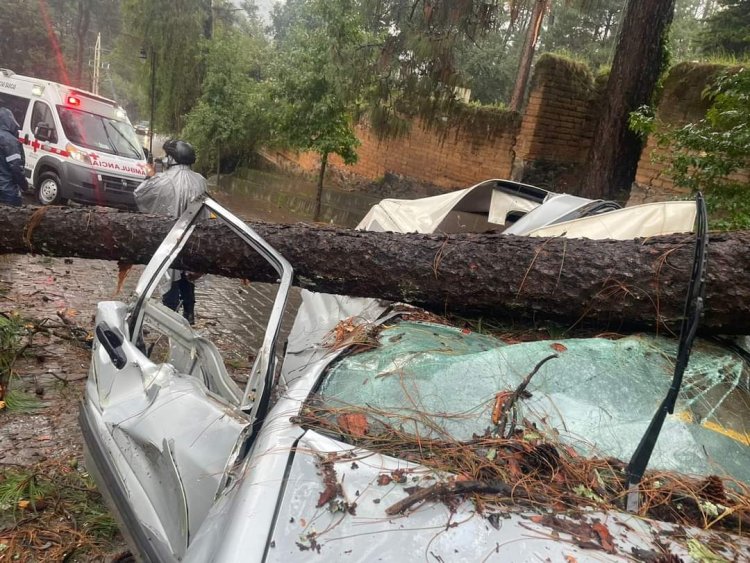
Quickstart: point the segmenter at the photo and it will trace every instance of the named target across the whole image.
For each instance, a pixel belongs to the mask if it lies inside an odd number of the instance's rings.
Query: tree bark
[[[589,157],[587,174],[581,187],[580,195],[591,198],[618,199],[623,193],[628,193],[635,175],[642,148],[642,140],[628,128],[628,115],[640,106],[651,102],[653,92],[663,68],[667,32],[674,14],[674,0],[629,0],[619,34],[619,38],[606,90],[603,109],[596,126]]]
[[[381,298],[421,305],[435,311],[529,320],[557,319],[570,325],[586,322],[614,331],[636,328],[676,327],[681,316],[691,269],[694,247],[692,235],[678,235],[625,242],[517,237],[498,234],[429,235],[364,232],[300,224],[288,225],[250,223],[253,228],[289,260],[295,269],[295,285],[316,291]],[[132,264],[147,263],[172,224],[162,217],[85,209],[50,207],[34,214],[37,208],[0,206],[0,254],[37,252],[48,255],[114,260]],[[704,330],[716,333],[750,334],[750,231],[713,234],[709,245],[706,280]],[[266,282],[276,281],[277,276],[264,261],[218,221],[207,221],[197,226],[176,264],[178,268]]]
[[[548,0],[535,0],[533,9],[527,30],[516,79],[510,102],[508,108],[513,111],[520,111],[525,95],[533,57],[541,28],[541,25],[547,8]]]
[[[320,169],[316,191],[315,206],[313,217],[313,221],[319,221],[321,212],[323,185],[328,159],[328,153],[322,153],[321,158]]]

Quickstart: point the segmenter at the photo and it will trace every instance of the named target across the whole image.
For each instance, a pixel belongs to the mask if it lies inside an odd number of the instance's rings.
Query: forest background
[[[720,62],[736,72],[750,57],[750,0],[661,0],[660,22],[668,32],[660,40],[660,61],[639,61],[618,44],[634,32],[633,24],[623,31],[623,21],[639,0],[496,0],[448,2],[437,0],[291,0],[271,6],[246,0],[7,0],[0,24],[0,65],[19,73],[92,89],[94,46],[101,33],[102,54],[98,88],[101,94],[119,100],[134,122],[150,118],[152,80],[154,89],[154,130],[185,137],[197,146],[200,170],[230,169],[251,159],[258,146],[274,145],[319,153],[321,184],[329,154],[337,154],[349,163],[357,159],[354,125],[364,119],[383,137],[405,133],[416,115],[424,122],[440,123],[468,106],[518,111],[533,61],[544,53],[556,53],[587,65],[601,80],[606,80],[620,47],[620,66],[651,65],[660,74],[681,60]],[[676,174],[690,190],[723,189],[723,179],[746,166],[750,137],[747,72],[739,78],[726,77],[705,93],[721,106],[692,128],[661,139],[678,147],[684,160],[674,163]],[[659,92],[657,81],[639,106],[630,108],[630,123],[624,143],[640,153],[639,139],[653,131],[652,105]],[[587,185],[616,184],[620,177],[596,178],[595,173],[609,166],[594,155],[596,166]],[[747,185],[734,183],[731,193],[743,195]],[[726,223],[731,226],[744,226],[744,219]]]

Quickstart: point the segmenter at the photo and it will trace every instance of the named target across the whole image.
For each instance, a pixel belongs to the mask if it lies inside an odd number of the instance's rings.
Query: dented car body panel
[[[81,418],[89,468],[119,519],[136,556],[145,561],[222,562],[300,561],[318,557],[328,560],[540,561],[620,561],[666,553],[691,561],[694,545],[710,546],[713,553],[734,561],[750,557],[748,538],[644,519],[618,510],[599,511],[586,506],[579,512],[497,505],[480,509],[472,495],[457,495],[452,502],[430,499],[398,513],[385,512],[420,488],[455,480],[456,475],[414,459],[406,459],[367,447],[304,422],[305,409],[321,396],[321,386],[345,361],[350,348],[331,344],[331,336],[343,321],[373,327],[399,326],[404,312],[389,302],[304,292],[279,371],[274,373],[279,325],[291,279],[291,268],[260,237],[213,201],[197,202],[179,219],[141,278],[131,303],[104,302],[97,311],[97,335]],[[207,209],[224,219],[278,270],[281,283],[263,342],[244,391],[228,376],[217,348],[171,311],[148,298],[185,243],[201,213]],[[150,345],[143,327],[154,327],[171,335],[166,361],[155,362],[143,352]],[[398,362],[390,367],[374,369],[372,377],[383,381],[409,367]],[[531,386],[532,395],[542,397],[543,389]],[[452,329],[458,342],[466,332]],[[126,361],[117,368],[119,353]],[[411,356],[424,358],[424,350]]]

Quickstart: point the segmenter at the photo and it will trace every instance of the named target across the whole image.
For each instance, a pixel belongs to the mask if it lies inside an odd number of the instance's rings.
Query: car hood
[[[631,561],[633,554],[664,553],[661,549],[690,561],[691,540],[714,546],[727,544],[714,533],[680,528],[681,534],[676,534],[676,526],[617,512],[584,512],[576,517],[490,509],[479,515],[474,504],[467,500],[457,505],[429,501],[414,507],[410,514],[390,516],[385,511],[419,487],[427,487],[447,477],[423,466],[350,446],[308,430],[297,444],[266,551],[265,561],[307,561],[317,553],[325,560],[368,561],[508,561]],[[724,555],[730,558],[750,554],[750,547],[739,542]]]
[[[471,497],[453,497],[450,506],[438,499],[414,505],[407,514],[387,514],[387,509],[408,496],[414,487],[427,487],[438,482],[449,482],[456,477],[404,459],[340,441],[337,436],[301,424],[302,407],[314,389],[323,390],[319,377],[340,354],[321,345],[341,320],[353,317],[366,321],[394,319],[383,303],[303,292],[303,302],[289,340],[278,391],[279,397],[245,463],[231,472],[232,484],[219,498],[193,542],[186,562],[307,561],[311,559],[357,561],[401,561],[411,559],[437,561],[603,561],[632,560],[634,553],[644,558],[671,553],[689,562],[697,547],[707,546],[731,560],[750,557],[750,545],[747,538],[653,521],[614,510],[606,511],[581,508],[576,516],[547,506],[534,512],[520,506],[486,507],[480,515]],[[354,363],[339,360],[337,369],[347,369],[343,380],[357,377]],[[389,334],[388,329],[380,334],[391,345],[405,344],[408,339]],[[348,356],[349,360],[366,358],[366,354]],[[480,341],[473,352],[483,354]],[[379,347],[379,354],[388,352],[386,347]],[[573,346],[563,353],[574,354]]]

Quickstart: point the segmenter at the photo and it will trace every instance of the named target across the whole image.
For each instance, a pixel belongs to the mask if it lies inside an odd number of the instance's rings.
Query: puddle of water
[[[248,169],[244,169],[232,175],[222,176],[219,188],[214,185],[210,195],[240,217],[249,220],[260,220],[281,223],[291,223],[301,221],[312,221],[315,203],[316,183],[303,177],[274,172]],[[379,198],[358,192],[324,187],[322,205],[322,222],[353,228]]]

